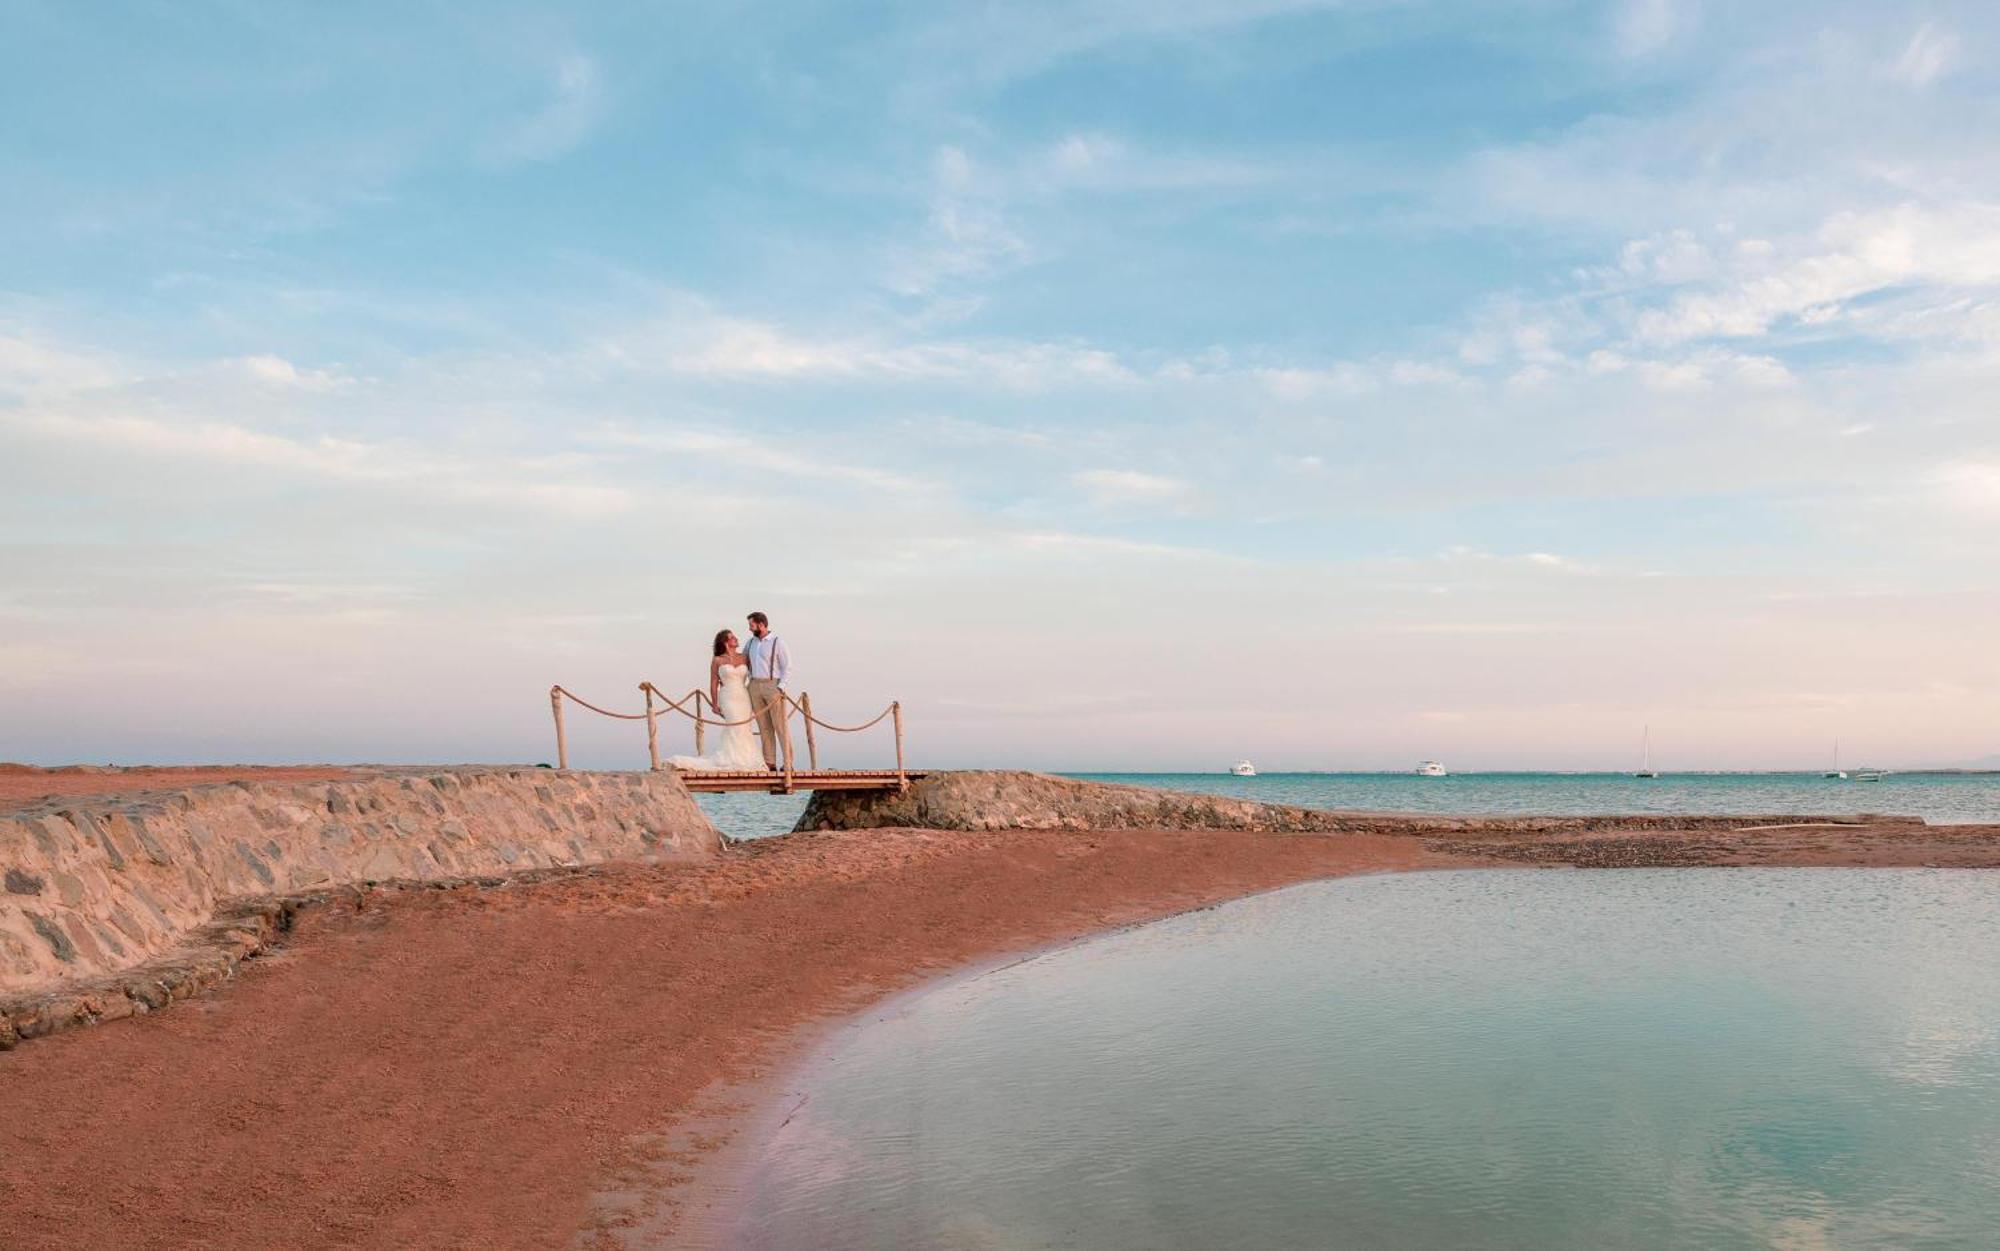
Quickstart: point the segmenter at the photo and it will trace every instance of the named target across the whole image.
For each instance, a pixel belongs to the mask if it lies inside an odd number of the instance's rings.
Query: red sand
[[[0,762],[0,810],[25,806],[53,796],[97,796],[145,790],[166,790],[243,780],[289,782],[333,780],[356,776],[357,770],[339,766],[245,766],[211,767],[136,766],[131,768],[69,766],[52,769]]]

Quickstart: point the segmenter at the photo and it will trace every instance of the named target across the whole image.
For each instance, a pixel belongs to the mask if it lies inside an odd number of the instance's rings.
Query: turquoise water
[[[1742,870],[1431,873],[1310,884],[1096,939],[908,997],[838,1038],[802,1079],[801,1106],[766,1145],[748,1182],[733,1244],[768,1248],[1985,1248],[2000,1241],[2000,876],[1975,871]]]
[[[1256,800],[1318,808],[1455,813],[1581,814],[1646,812],[1845,815],[1869,812],[1920,816],[1935,823],[2000,823],[2000,774],[1892,774],[1875,784],[1824,779],[1813,773],[1675,774],[1644,781],[1620,774],[1491,773],[1429,779],[1407,774],[1268,774],[1248,779],[1222,774],[1129,773],[1068,775],[1185,791],[1242,796]],[[702,797],[702,803],[720,827],[736,837],[757,837],[789,831],[804,808],[805,796],[729,795]]]
[[[1231,795],[1314,808],[1453,813],[1588,814],[1617,813],[1716,813],[1849,815],[1866,812],[1915,815],[1937,823],[2000,823],[2000,774],[1891,774],[1878,782],[1839,781],[1800,773],[1672,774],[1646,781],[1624,774],[1483,773],[1424,779],[1408,773],[1380,774],[1267,774],[1252,778],[1187,774],[1110,774],[1072,775],[1162,788]]]

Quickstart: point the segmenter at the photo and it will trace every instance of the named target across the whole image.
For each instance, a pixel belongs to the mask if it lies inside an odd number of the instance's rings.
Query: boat
[[[1654,780],[1660,777],[1659,771],[1653,769],[1650,763],[1650,727],[1646,726],[1642,738],[1642,767],[1632,775],[1638,779]]]
[[[1872,769],[1858,769],[1852,775],[1852,780],[1859,782],[1880,782],[1888,771]]]
[[[1253,777],[1257,775],[1257,770],[1250,760],[1240,760],[1230,767],[1229,771],[1232,775],[1240,777]]]
[[[1413,770],[1417,776],[1442,778],[1448,776],[1448,772],[1441,762],[1434,760],[1424,760]]]
[[[1839,761],[1839,742],[1837,738],[1834,743],[1832,768],[1822,774],[1824,779],[1844,780],[1849,777],[1848,773],[1840,768]]]

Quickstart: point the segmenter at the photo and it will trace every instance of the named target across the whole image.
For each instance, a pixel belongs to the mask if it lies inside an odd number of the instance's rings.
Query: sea
[[[873,1010],[830,1041],[783,1097],[788,1119],[755,1148],[728,1245],[768,1249],[1025,1248],[1715,1249],[1992,1248],[2000,1213],[2000,877],[1977,870],[1655,869],[1524,873],[1441,872],[1313,882],[1132,928],[948,980]],[[1271,780],[1260,788],[1330,786],[1338,797],[1403,793],[1399,782]],[[1749,788],[1766,809],[1793,784],[1741,779],[1688,785]]]
[[[1489,772],[1426,778],[1409,773],[1267,773],[1244,779],[1225,773],[1073,773],[1066,776],[1324,809],[1465,814],[1557,815],[1623,813],[1794,815],[1892,814],[1918,816],[1936,824],[2000,823],[2000,773],[1892,773],[1875,782],[1823,778],[1819,773],[1669,773],[1652,780],[1619,773]],[[700,798],[718,827],[735,839],[762,837],[790,831],[805,807],[806,796],[714,795]]]

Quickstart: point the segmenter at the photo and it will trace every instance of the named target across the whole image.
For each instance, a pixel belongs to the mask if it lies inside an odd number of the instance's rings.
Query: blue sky
[[[978,5],[72,5],[7,2],[0,30],[0,579],[0,757],[31,759],[543,758],[548,682],[617,699],[641,679],[692,685],[710,632],[762,606],[796,647],[817,703],[837,716],[900,695],[927,760],[1079,767],[1207,767],[1249,753],[1267,767],[1626,766],[1646,723],[1667,766],[1815,766],[1838,734],[1851,761],[1954,761],[2000,751],[2000,421],[1991,398],[2000,379],[2000,20],[1981,4],[1113,3]],[[630,742],[584,730],[586,760],[629,763]]]

